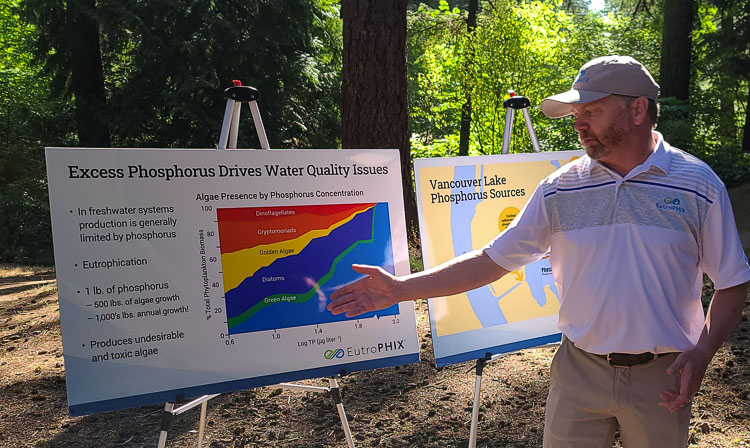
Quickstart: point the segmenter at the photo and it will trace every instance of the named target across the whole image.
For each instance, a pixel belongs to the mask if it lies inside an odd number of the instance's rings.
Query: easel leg
[[[476,363],[476,374],[474,398],[472,413],[470,435],[469,444],[469,448],[476,448],[476,443],[478,428],[478,419],[480,400],[481,385],[483,369],[489,359],[491,359],[491,354],[488,353],[486,358],[478,359]]]
[[[229,137],[229,141],[227,147],[231,149],[236,149],[237,145],[238,135],[239,122],[240,118],[240,109],[241,103],[235,102],[233,109],[232,120],[230,128]]]
[[[199,429],[197,445],[198,448],[202,448],[205,426],[206,422],[207,406],[207,401],[204,401],[201,405],[201,409],[199,425]]]
[[[174,403],[165,403],[164,409],[162,413],[161,426],[161,430],[157,447],[160,448],[165,448],[169,426],[171,422],[172,414],[171,412],[174,407]]]
[[[231,99],[227,99],[222,127],[221,131],[218,145],[218,149],[226,149],[229,140],[229,136],[233,120],[235,101]]]
[[[201,404],[201,413],[199,425],[198,447],[201,448],[205,428],[207,404],[208,400],[213,399],[221,394],[214,394],[212,395],[205,395],[186,403],[182,403],[183,399],[179,395],[177,399],[180,403],[179,407],[172,403],[166,403],[162,415],[161,430],[160,437],[157,448],[165,448],[166,443],[167,433],[171,420],[174,416],[179,415]]]
[[[335,377],[331,377],[329,381],[332,397],[337,409],[342,425],[345,435],[348,447],[350,448],[354,448],[354,442],[345,411],[343,405],[340,389]]]

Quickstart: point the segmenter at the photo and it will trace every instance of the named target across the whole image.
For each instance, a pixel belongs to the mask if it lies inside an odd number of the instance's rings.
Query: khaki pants
[[[672,376],[666,375],[666,369],[674,360],[676,355],[663,356],[652,362],[632,367],[612,367],[605,360],[576,348],[566,337],[554,358],[551,367],[551,383],[547,403],[543,447],[548,448],[574,447],[579,448],[611,448],[617,422],[620,424],[622,441],[625,448],[684,448],[687,444],[690,410],[687,406],[673,413],[658,405],[660,393],[667,389],[679,390],[679,375]]]

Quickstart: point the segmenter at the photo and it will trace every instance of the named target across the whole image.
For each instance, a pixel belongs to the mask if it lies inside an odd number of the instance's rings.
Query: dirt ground
[[[157,446],[161,420],[161,406],[151,406],[81,417],[68,417],[65,388],[65,378],[54,269],[0,265],[0,447],[112,447],[137,448]],[[421,343],[421,361],[415,364],[352,374],[340,379],[344,404],[356,446],[368,447],[467,447],[475,377],[473,362],[435,369],[426,303],[420,301],[417,305],[418,332]],[[267,387],[225,394],[209,402],[204,447],[347,447],[337,411],[329,395]],[[510,355],[488,364],[484,372],[477,447],[537,447],[541,445],[545,399],[548,386],[548,367],[555,349],[541,348]],[[695,398],[690,433],[690,447],[750,447],[750,299],[739,326],[714,358],[700,392]],[[198,407],[172,419],[167,447],[180,448],[197,445]],[[750,250],[750,184],[730,191],[745,250]],[[328,383],[321,380],[304,383],[324,386]]]

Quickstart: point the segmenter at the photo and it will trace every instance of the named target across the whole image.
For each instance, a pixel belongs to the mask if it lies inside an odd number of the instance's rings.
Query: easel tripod
[[[225,89],[226,106],[217,150],[236,149],[241,108],[242,103],[247,103],[251,111],[254,124],[262,149],[269,150],[270,146],[265,131],[257,102],[260,96],[258,90],[249,86],[242,86],[240,81],[235,80],[232,87]],[[173,416],[181,414],[199,405],[201,406],[197,446],[199,448],[203,446],[208,401],[221,394],[211,394],[202,396],[175,408],[175,403],[166,403],[162,413],[161,430],[158,444],[158,448],[165,448],[168,430]],[[322,393],[330,393],[338,412],[349,448],[354,448],[354,442],[345,411],[343,405],[341,393],[336,376],[328,378],[329,386],[325,387],[290,383],[281,383],[275,386],[283,389]]]
[[[247,103],[251,111],[254,124],[262,149],[266,150],[270,149],[257,102],[260,96],[258,90],[249,86],[242,86],[240,81],[235,80],[232,87],[225,89],[225,97],[227,101],[219,140],[218,149],[236,149],[237,145],[239,122],[242,103]]]
[[[540,152],[540,148],[531,120],[528,109],[531,103],[527,97],[521,96],[516,96],[515,90],[509,90],[509,98],[504,101],[503,105],[506,109],[504,133],[501,154],[508,154],[510,142],[512,136],[513,130],[514,117],[516,112],[521,111],[524,118],[527,129],[529,133],[533,149],[536,153]]]
[[[528,110],[530,103],[529,99],[523,96],[516,96],[515,90],[509,90],[510,97],[503,102],[503,105],[506,109],[505,124],[501,154],[508,154],[513,128],[514,117],[516,112],[521,111],[525,121],[526,127],[529,133],[532,145],[534,151],[538,153],[540,149]],[[469,448],[476,448],[476,444],[478,428],[479,405],[480,401],[482,376],[484,368],[488,362],[501,358],[514,352],[503,353],[494,355],[488,351],[483,358],[476,359],[475,370],[476,374],[469,443]],[[554,343],[541,346],[555,345],[559,345],[559,343]]]

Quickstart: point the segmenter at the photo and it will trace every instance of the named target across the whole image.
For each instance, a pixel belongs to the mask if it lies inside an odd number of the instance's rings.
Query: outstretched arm
[[[328,309],[334,314],[346,313],[346,317],[352,317],[368,312],[383,309],[402,301],[424,298],[446,296],[470,290],[482,286],[498,279],[508,272],[489,258],[481,248],[456,258],[429,270],[401,277],[394,276],[379,267],[353,264],[352,269],[366,276],[331,293]]]
[[[680,354],[668,368],[666,372],[670,375],[680,374],[680,391],[666,390],[660,396],[661,400],[660,405],[673,412],[687,404],[699,388],[708,366],[715,353],[731,333],[737,324],[745,304],[747,288],[747,283],[715,291],[711,301],[702,333],[695,347]]]

